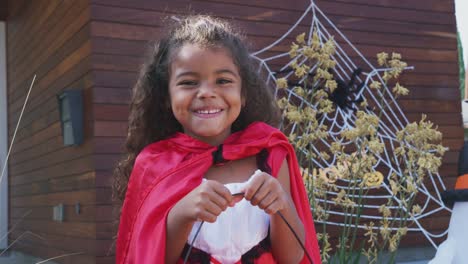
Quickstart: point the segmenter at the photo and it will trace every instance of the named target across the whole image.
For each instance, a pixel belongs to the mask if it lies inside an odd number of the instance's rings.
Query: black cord
[[[189,256],[190,256],[190,253],[194,244],[195,240],[197,237],[204,223],[204,221],[202,221],[195,234],[193,238],[191,243],[190,244],[189,248],[184,259],[184,264],[186,264]]]
[[[301,241],[299,237],[292,227],[282,214],[278,211],[277,213],[282,219],[286,224],[293,234],[300,245],[304,251],[310,263],[313,264],[312,258],[310,256],[304,245]],[[195,234],[190,245],[185,257],[184,258],[184,264],[186,264],[191,252],[194,243],[204,223],[204,221],[202,221]],[[244,193],[238,193],[231,195],[233,196],[244,195]]]
[[[304,251],[310,263],[313,264],[312,258],[310,256],[308,252],[303,244],[297,234],[292,227],[281,213],[280,211],[277,211],[277,213],[283,220],[289,228],[302,248]]]

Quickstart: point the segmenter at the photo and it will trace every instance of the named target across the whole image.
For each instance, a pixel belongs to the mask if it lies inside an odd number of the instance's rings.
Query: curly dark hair
[[[231,127],[232,133],[245,128],[254,121],[261,121],[274,126],[279,126],[280,112],[273,97],[271,89],[267,87],[265,82],[258,72],[258,66],[251,57],[242,36],[227,23],[219,19],[207,16],[196,15],[187,17],[180,21],[175,21],[166,34],[153,47],[146,63],[142,68],[138,79],[134,87],[130,107],[128,131],[125,147],[125,156],[118,164],[114,173],[113,194],[120,202],[124,200],[128,182],[136,157],[144,147],[151,143],[167,138],[176,132],[183,131],[182,127],[175,118],[170,108],[170,101],[168,84],[170,75],[170,65],[175,53],[185,44],[193,44],[216,48],[222,47],[229,51],[238,69],[242,80],[241,89],[242,96],[245,100],[245,105],[241,110],[240,114]]]

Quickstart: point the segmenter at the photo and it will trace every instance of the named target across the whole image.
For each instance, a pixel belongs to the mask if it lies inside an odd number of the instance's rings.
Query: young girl
[[[320,263],[320,255],[308,201],[293,148],[282,133],[275,128],[279,119],[278,110],[273,97],[260,77],[239,34],[235,33],[226,23],[207,16],[192,16],[180,22],[156,45],[148,63],[143,69],[133,92],[127,141],[127,158],[119,164],[116,175],[115,189],[120,199],[126,198],[122,207],[117,246],[117,263],[183,263],[185,255],[190,263],[309,263],[298,239],[304,244],[314,263]],[[282,217],[287,221],[298,237],[289,229]]]

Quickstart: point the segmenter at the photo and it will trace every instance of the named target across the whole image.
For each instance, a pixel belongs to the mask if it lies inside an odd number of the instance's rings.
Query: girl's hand
[[[244,192],[244,198],[249,201],[250,201],[252,205],[257,206],[257,205],[267,213],[271,215],[276,213],[278,211],[288,208],[289,204],[288,194],[284,190],[280,182],[275,178],[267,173],[259,171],[256,171],[245,187]]]
[[[222,184],[216,181],[208,180],[204,181],[196,188],[189,193],[182,199],[178,203],[180,211],[187,212],[183,214],[188,221],[204,221],[212,223],[216,221],[217,217],[229,206],[233,206],[235,202],[229,190]]]

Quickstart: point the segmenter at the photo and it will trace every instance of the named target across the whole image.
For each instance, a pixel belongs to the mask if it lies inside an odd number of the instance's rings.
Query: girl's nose
[[[215,97],[216,95],[215,85],[205,82],[201,84],[199,88],[198,95],[199,98],[206,98]]]

